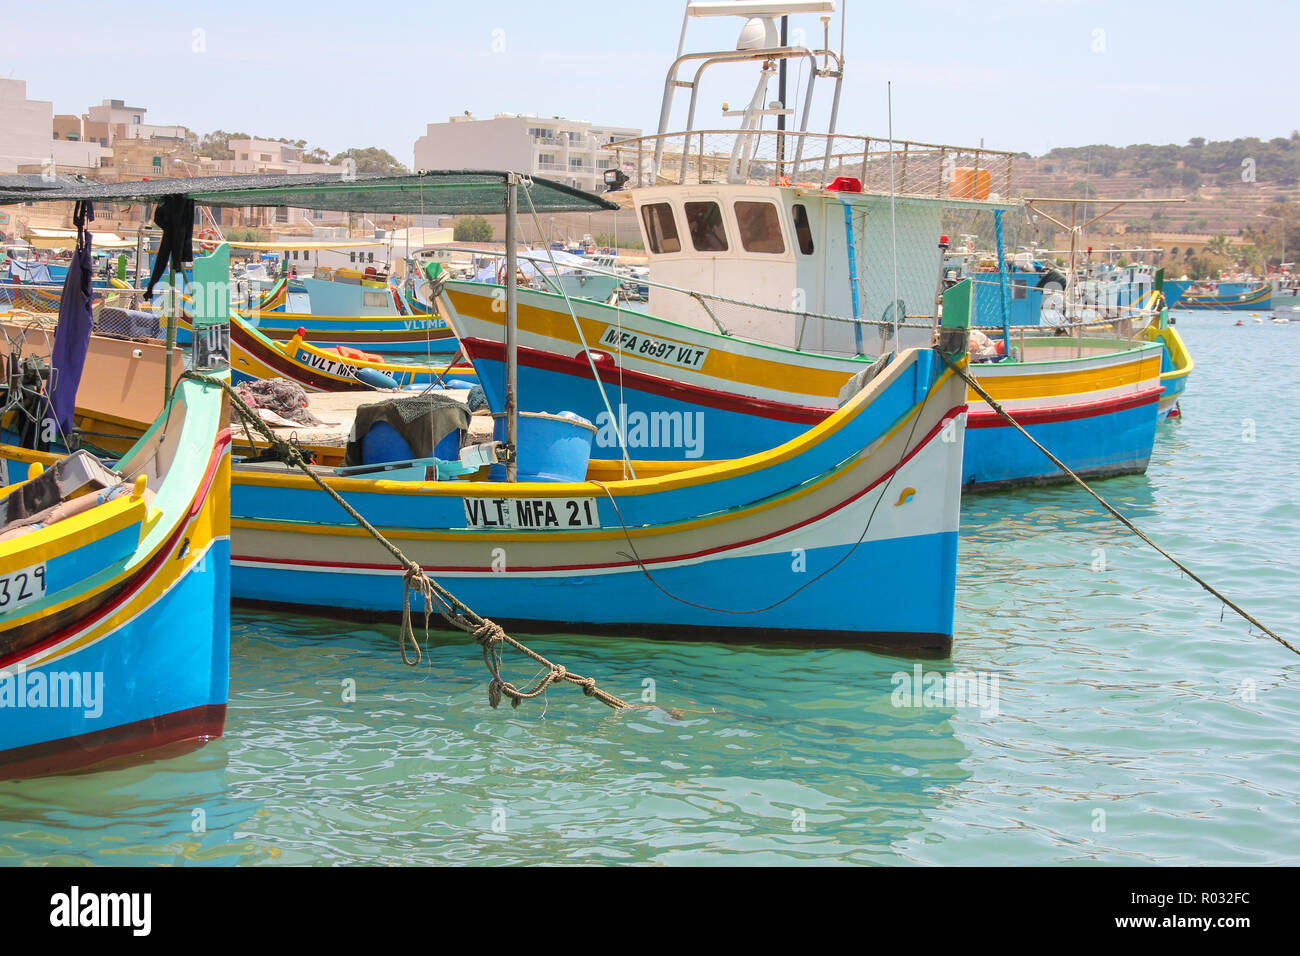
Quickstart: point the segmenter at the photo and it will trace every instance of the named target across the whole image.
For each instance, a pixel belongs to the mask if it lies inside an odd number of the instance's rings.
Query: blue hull
[[[1082,477],[1094,477],[1145,472],[1152,451],[1158,414],[1158,403],[1153,401],[1140,406],[1098,416],[1026,425],[1026,431]],[[981,490],[1015,484],[1029,484],[1060,481],[1065,476],[1046,456],[1016,429],[1006,424],[985,425],[973,418],[968,423],[963,461],[963,486],[968,489]]]
[[[632,388],[619,388],[616,374],[604,376],[606,393],[617,416],[621,402],[630,452],[635,460],[714,460],[735,458],[772,448],[806,431],[811,424],[780,420],[693,404]],[[1145,471],[1154,441],[1157,406],[1154,401],[1142,406],[1101,415],[1028,425],[1028,431],[1077,473],[1094,477]],[[1042,453],[1009,425],[982,427],[973,419],[965,437],[963,484],[967,489],[1064,480],[1064,476]],[[518,373],[525,410],[573,411],[599,426],[592,457],[616,459],[622,457],[613,428],[603,427],[610,419],[591,380],[521,364]],[[699,439],[698,448],[685,447],[686,442],[663,442],[664,428],[644,428],[645,442],[638,442],[637,419],[646,421],[652,411],[680,415],[682,426],[671,434]],[[475,361],[490,405],[500,407],[504,366],[499,362],[481,359]],[[545,409],[528,396],[545,396]],[[685,430],[686,415],[693,416],[691,431]]]
[[[191,720],[197,727],[223,716],[228,694],[229,654],[230,541],[218,538],[206,556],[146,611],[102,639],[44,666],[26,670],[28,684],[36,674],[102,674],[102,713],[88,716],[83,707],[32,707],[0,706],[0,752],[46,744],[75,744],[80,737],[85,747],[102,746],[104,739],[121,734],[139,742],[138,750],[147,750],[151,733],[161,732],[167,724]]]
[[[809,640],[826,639],[865,644],[934,644],[937,651],[950,645],[953,626],[957,533],[945,533],[863,543],[834,573],[817,579],[787,602],[765,612],[742,616],[721,611],[758,609],[782,596],[742,585],[746,581],[790,580],[790,554],[743,557],[675,568],[655,568],[655,580],[681,599],[707,607],[693,607],[665,596],[638,568],[583,576],[538,576],[520,572],[469,576],[435,570],[433,575],[468,605],[490,609],[494,621],[549,630],[616,630],[650,636],[687,637],[706,631],[708,637],[741,636],[748,640]],[[235,599],[315,609],[346,605],[348,612],[399,614],[403,608],[401,573],[357,569],[304,571],[259,564],[241,564],[237,557],[232,570],[232,588]],[[809,550],[805,556],[810,580],[845,556],[849,547]],[[234,512],[241,513],[241,487],[235,484]],[[863,630],[863,608],[870,608],[871,630]],[[883,569],[912,569],[916,573],[882,574]],[[853,597],[846,599],[845,584],[853,581]]]

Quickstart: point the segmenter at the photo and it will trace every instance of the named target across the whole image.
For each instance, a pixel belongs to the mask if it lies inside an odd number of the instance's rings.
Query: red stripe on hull
[[[176,712],[58,740],[33,744],[0,752],[0,780],[35,777],[89,769],[109,761],[154,759],[187,752],[223,734],[226,704],[208,704]]]
[[[1022,425],[1027,426],[1102,416],[1158,402],[1164,388],[1161,384],[1132,395],[1073,405],[1034,409],[1013,410],[1009,414]],[[970,411],[967,428],[1013,427],[993,409],[975,407]]]
[[[678,382],[623,368],[621,382],[637,389],[688,403],[772,419],[813,425],[829,417],[833,410],[748,397]],[[1013,416],[1023,425],[1072,420],[1108,414],[1147,404],[1158,399],[1164,386],[1117,399],[1013,412]],[[591,368],[583,355],[568,358],[549,352],[519,347],[519,361],[522,366],[592,379]],[[504,362],[505,350],[501,343],[467,337],[462,344],[471,357]],[[1005,420],[993,410],[972,409],[968,418],[968,428],[1005,426]],[[602,377],[606,384],[617,383],[620,372],[616,362],[597,363],[598,370],[609,373],[611,377]]]
[[[686,554],[660,558],[570,566],[555,565],[515,568],[517,572],[599,570],[648,566],[701,558],[754,545],[792,532],[841,510],[871,491],[882,483],[889,481],[896,472],[922,450],[958,415],[967,411],[967,405],[952,409],[900,460],[865,488],[822,513],[766,535]],[[267,558],[239,555],[232,555],[232,561],[271,564],[292,564],[305,567],[342,568],[356,570],[394,570],[396,566],[389,565]],[[454,566],[438,567],[424,566],[424,571],[486,573],[491,569],[466,566]]]
[[[608,362],[597,361],[596,365],[607,385],[622,383],[636,389],[687,403],[766,418],[809,425],[816,424],[830,415],[833,410],[793,404],[741,395],[684,383],[628,369],[621,370],[612,358]],[[566,357],[521,346],[518,350],[518,359],[521,366],[594,380],[591,368],[585,356]],[[505,362],[505,346],[501,343],[467,337],[461,343],[472,359],[482,359]]]
[[[230,428],[220,432],[202,480],[184,521],[179,522],[169,537],[146,565],[124,583],[123,589],[115,598],[88,617],[76,621],[34,644],[1,658],[0,667],[4,667],[55,645],[112,614],[147,585],[170,557],[185,530],[197,515],[209,494],[218,468],[231,440]]]

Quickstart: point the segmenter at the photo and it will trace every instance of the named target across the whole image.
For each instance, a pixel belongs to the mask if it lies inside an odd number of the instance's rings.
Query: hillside
[[[1186,198],[1186,203],[1122,208],[1098,226],[1098,232],[1155,233],[1223,234],[1247,238],[1279,233],[1279,222],[1259,219],[1260,214],[1279,215],[1278,205],[1300,201],[1300,131],[1267,141],[1251,138],[1217,142],[1194,139],[1184,146],[1142,144],[1123,147],[1095,145],[1055,149],[1040,157],[1019,157],[1014,163],[1017,193],[1026,196],[1042,196],[1163,199]]]

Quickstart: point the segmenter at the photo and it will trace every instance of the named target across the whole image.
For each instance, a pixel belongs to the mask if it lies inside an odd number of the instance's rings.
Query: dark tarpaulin
[[[91,202],[78,202],[74,209],[74,223],[78,232],[78,239],[61,295],[58,321],[50,361],[52,376],[49,403],[55,421],[63,434],[69,434],[73,428],[76,397],[83,370],[93,324],[91,289],[93,280],[92,239],[85,222],[95,219]]]

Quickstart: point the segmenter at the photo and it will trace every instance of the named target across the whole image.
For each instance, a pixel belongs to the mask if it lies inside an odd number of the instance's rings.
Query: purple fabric
[[[93,323],[91,290],[93,279],[91,235],[83,226],[87,218],[93,220],[93,209],[89,203],[78,203],[73,217],[78,230],[78,240],[61,295],[58,323],[50,361],[53,381],[49,399],[53,416],[63,434],[69,434],[73,428],[76,397],[83,371]]]

